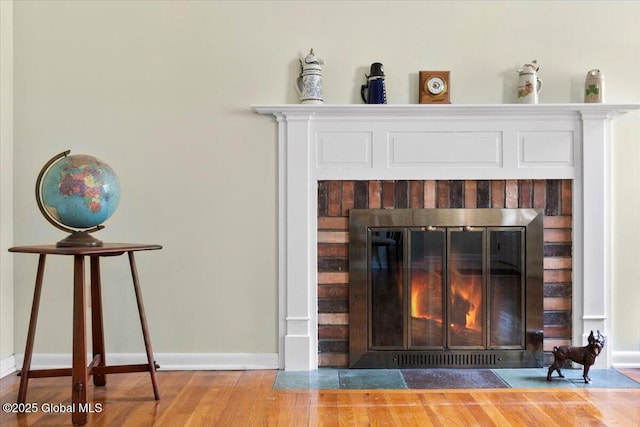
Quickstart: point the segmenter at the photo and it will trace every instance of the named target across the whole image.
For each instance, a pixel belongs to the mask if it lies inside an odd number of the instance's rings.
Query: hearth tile
[[[401,371],[407,385],[411,389],[451,389],[474,388],[509,388],[509,385],[502,380],[489,369],[406,369]]]
[[[552,381],[546,381],[548,367],[542,368],[502,369],[494,369],[493,372],[501,378],[513,388],[574,388],[578,387],[591,388],[640,388],[640,383],[637,382],[614,369],[593,369],[588,373],[593,382],[585,385],[582,375],[582,367],[575,369],[568,368],[562,369],[563,374],[565,378],[558,377],[556,371],[552,375]]]
[[[589,373],[592,382],[588,384],[584,383],[582,375],[582,368],[578,369],[563,369],[563,373],[567,379],[577,387],[592,388],[640,388],[640,383],[630,378],[614,369],[591,369]]]
[[[407,389],[407,386],[399,370],[395,369],[341,369],[339,375],[340,389]]]
[[[563,369],[564,378],[559,378],[554,372],[553,381],[547,381],[546,376],[548,367],[542,368],[478,369],[345,369],[321,368],[314,371],[278,371],[273,385],[274,389],[330,390],[341,389],[449,389],[472,388],[538,388],[542,389],[587,388],[599,389],[606,388],[640,388],[640,383],[614,369],[600,370],[593,369],[589,374],[592,379],[591,384],[584,384],[582,377],[582,369]]]
[[[276,389],[301,389],[305,390],[336,389],[340,389],[339,378],[339,369],[333,369],[323,368],[312,371],[278,371],[273,388]]]
[[[547,375],[548,367],[543,368],[523,368],[501,369],[495,369],[492,371],[512,388],[561,388],[574,387],[574,386],[561,378],[554,376],[552,381],[547,381],[546,377]]]

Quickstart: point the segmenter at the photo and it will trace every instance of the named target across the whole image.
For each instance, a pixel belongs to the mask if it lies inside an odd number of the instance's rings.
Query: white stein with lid
[[[517,98],[517,103],[534,104],[538,104],[538,94],[540,91],[542,86],[542,82],[537,74],[539,68],[535,59],[531,63],[525,64],[517,70],[519,74]]]
[[[299,95],[302,104],[323,104],[322,71],[322,65],[324,64],[324,60],[317,58],[312,48],[308,55],[303,59],[299,59],[300,63],[301,71],[295,82],[295,88]]]

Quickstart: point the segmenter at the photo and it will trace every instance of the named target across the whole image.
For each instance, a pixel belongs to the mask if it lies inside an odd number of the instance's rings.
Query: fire
[[[440,270],[429,271],[421,269],[417,269],[412,272],[411,295],[411,316],[415,318],[421,318],[435,321],[442,324],[442,276]]]
[[[473,273],[467,274],[461,273],[456,261],[452,260],[450,268],[450,294],[452,318],[455,319],[456,314],[466,310],[464,327],[478,331],[482,329],[482,275]]]
[[[450,298],[449,315],[452,327],[464,327],[477,331],[482,329],[482,274],[467,274],[462,273],[453,259],[450,266]],[[411,295],[411,316],[415,318],[422,318],[442,323],[442,276],[439,270],[430,271],[416,268],[412,272]]]

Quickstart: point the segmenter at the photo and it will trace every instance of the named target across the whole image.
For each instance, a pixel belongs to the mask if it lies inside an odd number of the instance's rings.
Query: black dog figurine
[[[583,373],[584,382],[588,384],[591,380],[588,375],[589,369],[595,362],[597,357],[600,353],[604,346],[605,340],[598,329],[596,339],[592,330],[588,338],[588,345],[584,347],[562,346],[554,347],[553,352],[555,360],[549,368],[547,378],[548,382],[552,380],[551,376],[553,371],[556,370],[561,378],[565,378],[560,369],[567,359],[584,366]]]

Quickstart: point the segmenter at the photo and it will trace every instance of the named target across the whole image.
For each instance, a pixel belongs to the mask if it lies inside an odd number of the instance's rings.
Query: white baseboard
[[[279,369],[278,353],[156,353],[155,358],[161,370],[261,370]],[[32,362],[32,369],[51,369],[71,366],[71,354],[50,354],[42,353],[33,355]],[[613,367],[618,369],[629,368],[640,368],[640,351],[613,351],[612,356]],[[147,360],[145,353],[119,353],[115,354],[107,354],[108,364],[122,364],[143,363]],[[14,372],[23,364],[23,354],[17,354],[8,356],[0,360],[0,379]]]
[[[8,375],[16,371],[16,363],[14,355],[10,355],[0,360],[0,378],[3,378]]]
[[[278,353],[154,353],[155,358],[162,371],[182,371],[231,370],[278,369]],[[39,353],[32,356],[31,363],[31,369],[50,369],[71,367],[71,353],[62,354],[58,353]],[[107,353],[106,358],[109,365],[121,365],[147,362],[147,356],[143,353]],[[13,368],[22,366],[25,354],[16,354]],[[87,355],[87,360],[91,359],[91,355]]]
[[[622,369],[625,368],[640,368],[640,351],[612,351],[612,364],[614,368]]]
[[[155,361],[160,365],[160,371],[167,370],[252,370],[279,369],[278,353],[154,353]],[[72,358],[70,353],[64,354],[55,354],[39,353],[32,356],[31,369],[52,369],[66,367],[70,367]],[[106,360],[109,365],[132,364],[146,363],[146,353],[106,353]],[[24,354],[16,354],[12,364],[12,370],[6,374],[14,372],[16,367],[22,367]],[[91,356],[89,354],[86,359],[90,360]],[[3,372],[5,367],[3,358]],[[12,361],[7,361],[8,366]]]
[[[155,360],[160,366],[160,370],[248,370],[279,369],[278,353],[155,353]],[[70,354],[55,354],[39,353],[32,356],[31,369],[50,369],[70,367],[72,358]],[[107,353],[106,358],[109,364],[117,365],[125,364],[146,363],[146,355],[142,353]],[[0,367],[0,379],[16,371],[18,367],[22,366],[24,354],[15,354],[2,359]],[[88,360],[92,357],[88,355]]]
[[[279,368],[279,362],[278,353],[197,353],[193,354],[177,353],[160,353],[155,355],[156,361],[160,366],[160,370],[270,370]],[[143,355],[143,364],[147,357]]]

